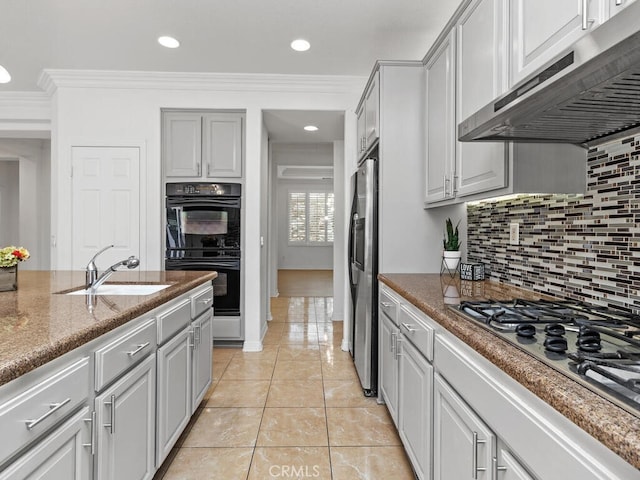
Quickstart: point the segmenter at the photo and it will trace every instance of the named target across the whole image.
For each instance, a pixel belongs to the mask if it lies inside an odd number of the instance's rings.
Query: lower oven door
[[[195,261],[190,261],[186,259],[176,259],[168,258],[164,261],[166,270],[183,270],[216,271],[219,275],[213,280],[214,302],[214,316],[240,316],[240,290],[241,286],[240,277],[240,258],[220,258]]]

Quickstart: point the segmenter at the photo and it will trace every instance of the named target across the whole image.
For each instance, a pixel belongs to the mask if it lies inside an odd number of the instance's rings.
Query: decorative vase
[[[0,267],[0,292],[7,291],[13,291],[17,290],[17,279],[18,265],[8,267]]]
[[[445,268],[451,272],[456,271],[460,261],[461,257],[461,251],[449,251],[445,250],[443,253],[443,261]]]

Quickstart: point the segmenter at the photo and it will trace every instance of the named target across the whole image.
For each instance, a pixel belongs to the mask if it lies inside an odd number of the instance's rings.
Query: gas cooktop
[[[508,342],[635,415],[640,417],[640,316],[621,309],[595,306],[573,301],[522,300],[517,299],[508,301],[465,301],[452,308],[465,317],[474,320]]]

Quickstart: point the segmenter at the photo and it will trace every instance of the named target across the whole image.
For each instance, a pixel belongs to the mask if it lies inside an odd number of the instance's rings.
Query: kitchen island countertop
[[[95,297],[92,308],[88,308],[86,295],[66,295],[58,293],[83,288],[85,280],[85,271],[20,271],[18,275],[18,291],[0,292],[0,386],[106,333],[196,287],[215,278],[218,273],[210,271],[118,271],[111,276],[108,283],[158,284],[171,286],[150,295],[100,295]]]
[[[427,315],[490,361],[534,394],[635,467],[640,469],[640,418],[626,411],[506,342],[482,327],[453,312],[445,302],[443,282],[450,281],[437,274],[379,274],[379,280],[390,287]],[[483,299],[506,300],[514,298],[532,299],[551,298],[540,294],[492,281],[462,282],[458,281],[461,292],[460,300],[474,300]]]

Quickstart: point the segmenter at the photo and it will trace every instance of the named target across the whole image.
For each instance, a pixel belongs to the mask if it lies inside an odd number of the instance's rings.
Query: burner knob
[[[545,350],[558,353],[564,353],[567,349],[567,340],[559,336],[549,336],[545,339],[544,344]]]
[[[556,323],[552,323],[554,324],[547,324],[544,329],[546,333],[548,336],[559,337],[563,336],[565,333],[565,329],[563,325]]]
[[[535,336],[536,332],[536,327],[530,324],[518,324],[515,329],[516,334],[521,337],[527,338],[531,338]]]

